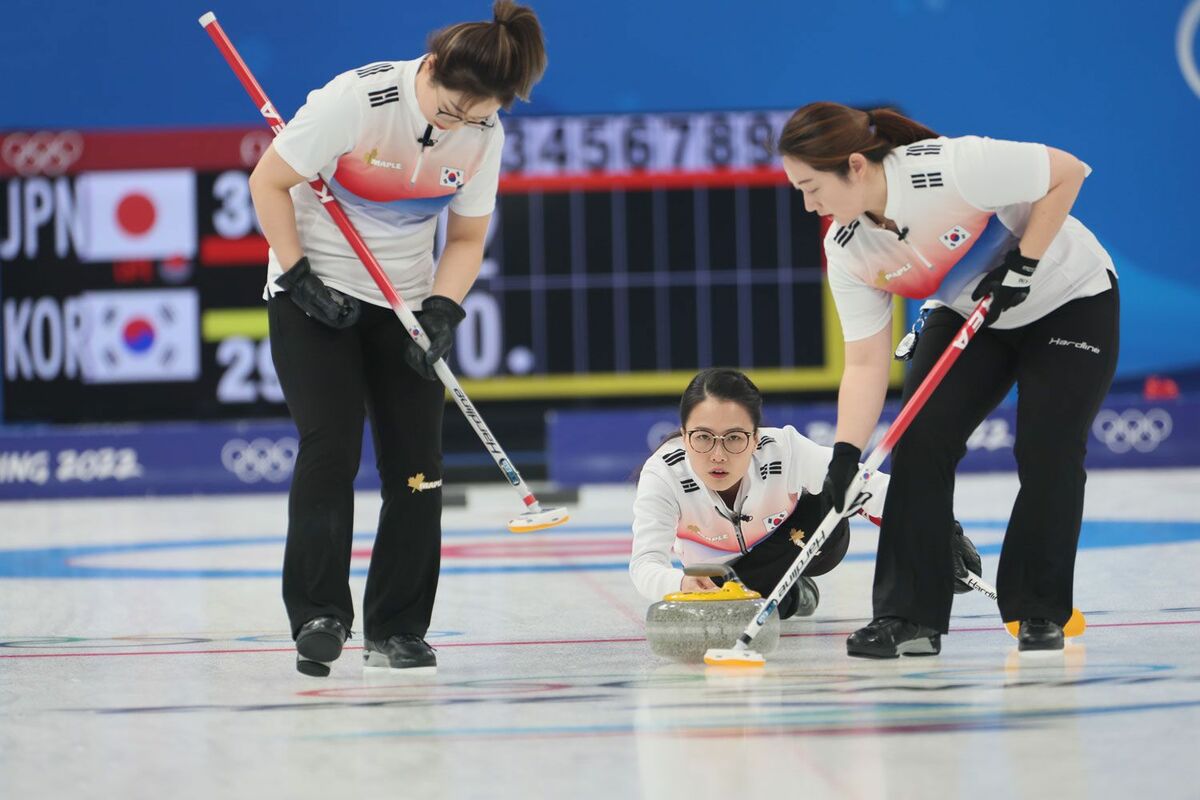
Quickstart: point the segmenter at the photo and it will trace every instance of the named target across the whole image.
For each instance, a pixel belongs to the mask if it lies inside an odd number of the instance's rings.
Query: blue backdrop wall
[[[600,4],[551,0],[535,4],[547,32],[552,65],[532,104],[516,111],[529,114],[631,111],[790,108],[818,98],[853,103],[892,102],[946,135],[971,133],[1044,142],[1072,151],[1095,167],[1075,211],[1113,252],[1121,272],[1124,322],[1121,375],[1200,368],[1200,262],[1192,242],[1200,165],[1200,75],[1196,70],[1200,0],[1054,2],[1019,0],[1003,3],[961,0],[843,0],[824,4],[778,0],[754,2],[609,0]],[[0,129],[181,127],[254,122],[244,97],[195,20],[211,7],[217,14],[283,113],[290,116],[309,90],[341,71],[369,61],[418,55],[428,31],[454,21],[487,17],[490,6],[480,0],[367,4],[309,0],[287,2],[135,0],[105,3],[59,0],[6,0],[0,39]]]

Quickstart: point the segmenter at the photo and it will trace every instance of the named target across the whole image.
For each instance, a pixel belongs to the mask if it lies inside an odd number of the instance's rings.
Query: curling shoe
[[[897,657],[901,655],[912,656],[936,655],[940,653],[940,634],[932,629],[898,617],[885,616],[873,619],[869,624],[850,635],[847,640],[847,652],[849,656],[880,659]]]
[[[382,641],[364,640],[363,670],[402,670],[408,673],[432,673],[436,671],[437,661],[434,649],[420,636],[412,634],[396,634]]]
[[[815,613],[820,601],[820,592],[814,580],[806,576],[801,576],[780,604],[779,610],[781,619],[809,617]]]
[[[296,638],[297,660],[296,664],[297,670],[303,674],[315,677],[327,677],[330,673],[330,664],[340,656],[344,644],[349,634],[349,629],[337,618],[330,616],[321,616],[308,621],[301,628]]]
[[[1064,636],[1062,627],[1052,621],[1044,619],[1029,619],[1021,622],[1018,635],[1018,650],[1023,652],[1036,651],[1060,651],[1064,649]]]

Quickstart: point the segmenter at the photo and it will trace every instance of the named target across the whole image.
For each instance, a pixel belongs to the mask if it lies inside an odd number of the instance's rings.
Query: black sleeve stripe
[[[394,65],[386,62],[382,62],[365,66],[357,70],[356,73],[361,79],[372,75],[384,73],[394,69]]]
[[[860,220],[855,220],[847,226],[838,229],[834,237],[835,242],[844,248],[853,237],[860,224]]]
[[[668,465],[673,466],[681,462],[686,458],[686,453],[682,448],[663,454],[662,458]]]

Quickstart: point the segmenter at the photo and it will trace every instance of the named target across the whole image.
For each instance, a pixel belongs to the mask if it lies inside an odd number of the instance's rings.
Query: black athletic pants
[[[746,587],[762,594],[764,598],[771,594],[789,569],[809,536],[818,526],[823,518],[820,495],[802,494],[793,513],[781,525],[766,538],[758,543],[747,553],[729,564]],[[842,519],[801,575],[812,577],[826,574],[841,562],[847,551],[850,537],[848,520]],[[797,590],[795,586],[779,604],[780,618],[788,618],[795,612],[798,600]],[[794,532],[801,534],[793,537]]]
[[[336,331],[308,317],[283,293],[269,300],[268,310],[272,356],[289,410],[301,437],[289,498],[287,538],[283,571],[283,596],[294,637],[307,620],[330,614],[350,627],[355,617],[349,585],[353,523],[353,483],[359,466],[365,414],[370,416],[383,502],[363,602],[365,638],[380,641],[396,633],[426,634],[429,625],[440,571],[443,385],[420,378],[402,359],[407,334],[392,310],[364,303],[360,320],[350,328]]]
[[[966,439],[1017,383],[1018,400],[1014,453],[1021,483],[1005,536],[997,580],[1000,611],[1005,621],[1046,618],[1063,625],[1071,615],[1075,556],[1081,524],[1085,479],[1084,459],[1089,430],[1115,373],[1119,340],[1117,280],[1112,276],[1112,289],[1092,297],[1074,300],[1021,329],[979,331],[938,386],[893,451],[875,571],[873,601],[875,616],[898,616],[944,632],[948,630],[954,579],[952,542],[955,469],[966,452]],[[921,333],[904,386],[904,401],[910,397],[962,325],[963,317],[945,307],[932,311]]]

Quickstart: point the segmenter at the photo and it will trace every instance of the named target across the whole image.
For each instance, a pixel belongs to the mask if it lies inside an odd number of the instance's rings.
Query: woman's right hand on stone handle
[[[715,591],[719,588],[709,577],[700,577],[686,576],[681,580],[680,590],[683,592],[696,592]]]

